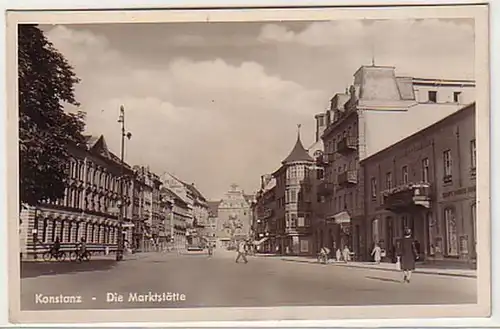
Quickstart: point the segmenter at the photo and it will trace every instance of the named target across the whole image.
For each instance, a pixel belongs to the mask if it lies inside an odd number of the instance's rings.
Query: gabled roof
[[[300,132],[299,130],[296,143],[290,154],[282,162],[284,164],[301,161],[314,161],[312,157],[308,154],[307,150],[304,147],[301,141],[300,136]]]

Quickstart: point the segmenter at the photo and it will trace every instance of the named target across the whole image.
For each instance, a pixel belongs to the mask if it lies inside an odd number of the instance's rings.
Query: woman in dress
[[[416,252],[411,230],[406,227],[404,237],[401,243],[400,247],[399,254],[401,265],[401,269],[404,275],[403,282],[405,283],[409,283],[411,278],[412,271],[416,270],[415,269],[415,264]]]
[[[374,258],[374,260],[376,264],[380,264],[381,260],[381,255],[382,251],[381,248],[378,243],[375,243],[375,245],[373,249],[371,254]]]

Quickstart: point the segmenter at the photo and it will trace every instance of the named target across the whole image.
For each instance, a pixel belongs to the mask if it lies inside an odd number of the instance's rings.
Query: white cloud
[[[279,25],[269,24],[262,27],[259,39],[262,43],[273,44],[280,43],[305,47],[329,47],[344,53],[347,59],[350,55],[359,57],[363,54],[370,56],[374,53],[377,64],[395,66],[401,71],[411,75],[420,74],[428,76],[444,75],[451,78],[472,78],[474,65],[474,30],[473,25],[455,21],[431,19],[419,20],[400,19],[402,20],[384,20],[374,21],[350,20],[312,23],[305,29],[299,32],[294,32]],[[459,66],[450,65],[452,63]]]
[[[263,66],[254,62],[246,62],[239,65],[230,65],[221,59],[197,62],[182,57],[165,63],[155,70],[147,69],[111,48],[108,41],[87,31],[74,30],[67,27],[57,27],[49,32],[48,36],[75,67],[76,74],[83,80],[76,90],[78,99],[87,113],[87,129],[92,134],[104,134],[112,150],[119,150],[120,129],[117,120],[119,106],[123,103],[126,109],[127,128],[134,135],[127,145],[126,160],[133,164],[148,164],[160,174],[164,171],[174,172],[185,180],[194,182],[210,197],[219,197],[234,181],[249,191],[258,188],[260,175],[275,169],[291,149],[295,140],[297,123],[303,123],[305,142],[312,142],[314,120],[313,115],[322,109],[322,104],[328,95],[319,91],[309,90],[294,82],[281,79],[267,73]]]

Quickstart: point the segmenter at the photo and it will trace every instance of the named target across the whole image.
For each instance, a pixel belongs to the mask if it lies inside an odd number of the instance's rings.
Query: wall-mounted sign
[[[455,196],[459,196],[464,195],[470,193],[475,193],[476,191],[476,186],[470,186],[472,187],[465,188],[461,188],[456,190],[445,192],[442,193],[442,197],[445,198],[447,198]]]

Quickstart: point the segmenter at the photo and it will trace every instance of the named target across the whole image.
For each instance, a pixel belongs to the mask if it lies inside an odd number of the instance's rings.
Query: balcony
[[[405,185],[400,186],[382,192],[383,202],[383,207],[394,212],[406,211],[411,209],[420,208],[431,208],[431,187],[429,183],[410,183]]]
[[[358,182],[358,175],[356,170],[349,170],[338,174],[338,184],[341,186],[345,186],[356,185]]]
[[[357,139],[354,137],[345,137],[338,142],[337,143],[337,152],[344,155],[357,150]]]
[[[334,185],[333,183],[325,182],[321,182],[318,186],[318,194],[321,196],[325,196],[333,194],[334,189]]]
[[[332,163],[334,159],[333,154],[321,154],[317,159],[316,164],[321,167],[325,167]]]
[[[311,227],[309,226],[297,226],[295,227],[289,227],[285,229],[285,233],[291,235],[306,235],[311,233]]]

